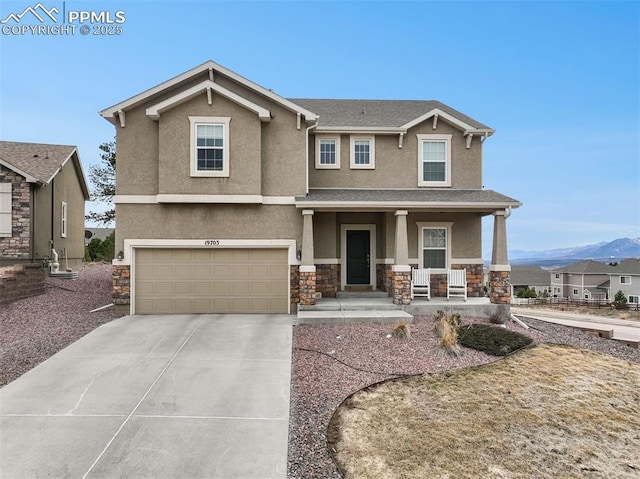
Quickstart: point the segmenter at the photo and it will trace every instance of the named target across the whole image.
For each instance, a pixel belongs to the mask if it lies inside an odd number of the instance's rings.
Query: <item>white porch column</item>
[[[407,226],[407,220],[408,210],[399,210],[395,212],[396,221],[395,242],[395,259],[394,264],[399,265],[408,266],[408,249]]]
[[[302,256],[301,264],[305,266],[314,266],[314,249],[313,226],[313,218],[314,210],[302,210],[303,222]]]

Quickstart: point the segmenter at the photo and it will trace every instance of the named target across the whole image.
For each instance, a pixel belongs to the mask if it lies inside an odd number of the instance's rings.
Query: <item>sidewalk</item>
[[[624,341],[636,342],[640,342],[640,321],[634,320],[626,320],[590,315],[541,309],[517,307],[511,306],[511,313],[517,316],[530,318],[583,329],[606,330],[613,331],[613,339]]]

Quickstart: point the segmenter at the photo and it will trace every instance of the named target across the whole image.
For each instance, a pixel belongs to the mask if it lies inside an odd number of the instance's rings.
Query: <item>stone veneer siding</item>
[[[300,298],[299,294],[300,290],[299,275],[299,266],[295,265],[290,265],[290,304],[297,304],[300,302]]]
[[[489,271],[489,280],[490,302],[494,304],[510,304],[511,298],[511,290],[510,271]]]
[[[301,305],[314,305],[316,300],[316,272],[299,272],[299,301]]]
[[[30,199],[31,193],[29,184],[23,177],[12,171],[0,166],[0,183],[4,183],[8,182],[12,183],[12,237],[0,237],[0,262],[3,258],[20,259],[28,259],[30,256],[30,243],[31,229],[30,218],[31,214]]]
[[[337,293],[340,289],[340,264],[316,264],[316,292],[321,293],[322,297],[326,297],[335,298]]]
[[[131,291],[130,286],[130,265],[114,265],[112,273],[112,294],[115,305],[130,305],[130,295]]]
[[[466,269],[467,291],[467,297],[484,297],[483,276],[483,265],[477,264],[454,264],[451,265],[451,269]],[[447,273],[439,273],[435,274],[431,273],[431,297],[447,297]],[[412,267],[417,268],[417,265],[412,265]]]
[[[392,271],[392,289],[391,294],[394,304],[399,305],[408,305],[411,301],[410,297],[411,281],[411,271],[406,272]]]
[[[26,263],[28,264],[17,265],[0,269],[0,306],[4,306],[15,301],[46,293],[45,292],[44,282],[45,278],[45,274],[41,264],[37,263]]]

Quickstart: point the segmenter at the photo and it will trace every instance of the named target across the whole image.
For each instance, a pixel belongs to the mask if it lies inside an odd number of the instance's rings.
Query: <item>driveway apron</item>
[[[236,478],[286,478],[292,331],[291,315],[173,315],[169,316],[127,316],[102,326],[0,390],[0,477],[5,478]]]

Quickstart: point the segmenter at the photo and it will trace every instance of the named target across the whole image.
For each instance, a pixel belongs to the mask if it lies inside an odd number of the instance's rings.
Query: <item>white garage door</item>
[[[134,289],[135,313],[140,314],[219,313],[288,313],[288,292],[289,272],[286,249],[140,249],[135,252]]]

